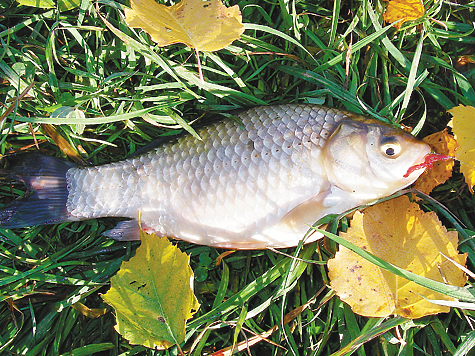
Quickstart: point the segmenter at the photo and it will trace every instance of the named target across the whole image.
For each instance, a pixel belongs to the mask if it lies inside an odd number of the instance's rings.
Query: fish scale
[[[53,183],[41,190],[47,192],[57,190],[62,192],[55,201],[44,202],[30,199],[38,206],[47,204],[49,210],[41,218],[23,219],[19,212],[30,209],[28,199],[19,201],[0,210],[0,226],[18,227],[35,221],[39,223],[116,216],[132,219],[119,224],[105,235],[120,239],[138,239],[136,219],[140,218],[141,224],[146,230],[196,243],[219,247],[253,249],[258,248],[295,246],[304,236],[309,226],[326,214],[338,213],[392,193],[412,183],[423,171],[418,170],[403,178],[409,167],[422,162],[424,157],[430,150],[428,146],[401,130],[347,111],[315,105],[290,104],[254,108],[235,114],[235,119],[218,122],[196,131],[202,140],[188,134],[142,155],[122,161],[94,167],[63,167],[61,163],[50,157],[33,159],[14,169],[14,175],[50,161],[55,167]],[[313,241],[322,235],[314,234],[306,242]],[[55,209],[62,213],[53,218]],[[23,179],[28,185],[33,179]],[[41,175],[38,171],[29,175]]]
[[[323,180],[322,166],[312,164],[312,159],[318,159],[320,151],[311,147],[321,146],[319,131],[323,130],[327,138],[329,132],[323,125],[330,129],[335,122],[342,119],[344,115],[332,115],[331,111],[322,109],[316,110],[304,105],[291,105],[284,107],[261,107],[236,115],[239,122],[230,121],[218,123],[198,131],[202,142],[190,136],[137,158],[98,167],[70,169],[67,176],[70,194],[67,206],[72,215],[82,218],[91,218],[117,215],[136,219],[140,210],[143,225],[161,233],[201,242],[202,238],[215,238],[211,236],[191,236],[184,226],[197,225],[219,228],[225,220],[226,229],[235,234],[246,233],[252,225],[249,221],[277,222],[285,212],[297,205],[310,194],[316,193]],[[112,183],[117,175],[126,183],[122,187]],[[95,197],[92,201],[86,197]],[[123,201],[128,201],[126,208]]]

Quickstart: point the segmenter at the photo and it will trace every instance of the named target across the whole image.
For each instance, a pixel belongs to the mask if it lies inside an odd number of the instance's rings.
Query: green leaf
[[[81,2],[81,0],[58,0],[58,7],[60,11],[65,11],[73,9],[80,6]]]
[[[166,237],[161,238],[141,232],[142,245],[137,249],[135,256],[128,261],[123,263],[116,276],[111,279],[111,288],[102,298],[116,310],[117,324],[115,328],[119,333],[133,344],[139,344],[151,348],[163,349],[182,342],[185,337],[185,322],[198,310],[199,306],[192,289],[193,274],[189,264],[189,256],[182,252],[170,243]]]
[[[53,8],[56,6],[55,5],[54,1],[50,0],[18,0],[18,3],[21,5],[34,7],[41,8]]]
[[[18,4],[22,5],[40,8],[55,8],[56,6],[54,1],[52,0],[18,0]],[[73,9],[80,6],[81,2],[81,0],[57,0],[58,8],[61,11],[65,11]]]

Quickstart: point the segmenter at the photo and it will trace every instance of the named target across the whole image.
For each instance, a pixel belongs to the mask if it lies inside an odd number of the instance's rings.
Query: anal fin
[[[140,240],[140,230],[139,225],[137,220],[133,219],[131,220],[127,220],[119,222],[113,229],[103,232],[102,235],[106,236],[113,239],[121,241],[129,241]]]

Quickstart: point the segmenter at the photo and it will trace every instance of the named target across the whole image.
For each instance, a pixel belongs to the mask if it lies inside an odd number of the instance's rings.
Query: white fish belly
[[[139,215],[143,225],[161,234],[186,240],[194,243],[233,248],[258,248],[295,246],[308,230],[308,226],[320,217],[319,212],[309,213],[306,221],[293,225],[286,222],[285,217],[291,210],[310,200],[329,186],[321,162],[321,148],[333,130],[334,124],[345,117],[342,111],[304,105],[283,105],[276,107],[259,107],[236,115],[239,121],[230,120],[215,124],[198,131],[202,141],[189,136],[180,139],[141,156],[124,161],[96,167],[70,169],[67,174],[69,195],[67,205],[68,211],[74,216],[81,219],[115,216],[137,219]]]

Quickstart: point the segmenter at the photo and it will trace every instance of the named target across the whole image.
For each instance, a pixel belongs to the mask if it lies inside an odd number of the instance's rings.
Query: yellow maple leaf
[[[457,286],[463,286],[466,282],[465,274],[444,258],[441,253],[462,265],[466,263],[466,254],[462,255],[457,252],[458,239],[456,231],[449,232],[441,224],[434,212],[424,213],[416,203],[411,203],[405,195],[366,209],[364,213],[356,212],[347,233],[341,233],[342,237],[369,252],[403,269],[433,280]],[[408,318],[415,318],[449,311],[449,307],[437,305],[426,300],[422,297],[435,300],[454,300],[444,295],[427,289],[374,265],[341,245],[335,257],[328,261],[329,275],[331,286],[342,300],[349,304],[354,312],[364,316],[383,317],[395,314]]]
[[[136,250],[136,255],[127,262],[123,262],[119,271],[111,280],[111,288],[102,298],[115,309],[117,324],[114,329],[133,344],[139,344],[151,348],[165,349],[184,340],[185,334],[185,322],[200,308],[192,289],[193,273],[189,264],[189,256],[183,253],[170,242],[166,237],[160,238],[153,234],[149,235],[141,231],[141,246]]]
[[[398,30],[404,22],[418,19],[424,15],[425,11],[423,4],[421,0],[389,0],[389,2],[385,12],[383,16],[384,21],[391,23],[398,20],[401,20],[394,25]]]
[[[448,125],[452,127],[455,138],[460,146],[460,148],[455,152],[455,156],[461,163],[460,169],[464,176],[465,181],[468,185],[469,189],[472,194],[474,193],[473,187],[475,183],[475,127],[473,123],[473,118],[475,114],[475,108],[471,106],[466,106],[460,105],[449,110],[449,112],[454,116]]]
[[[414,184],[414,187],[424,193],[429,194],[433,188],[443,183],[452,176],[452,169],[454,165],[454,159],[449,160],[433,162],[433,168],[425,171]],[[441,155],[453,157],[458,146],[457,142],[452,136],[448,134],[447,129],[444,130],[425,137],[423,141],[430,145],[433,151]]]
[[[220,0],[182,0],[177,4],[170,6],[159,4],[152,0],[131,0],[131,9],[125,9],[125,20],[129,26],[141,28],[150,34],[153,40],[161,47],[176,43],[182,43],[199,51],[216,51],[225,47],[240,37],[244,30],[241,13],[237,5],[228,8],[224,6]]]

